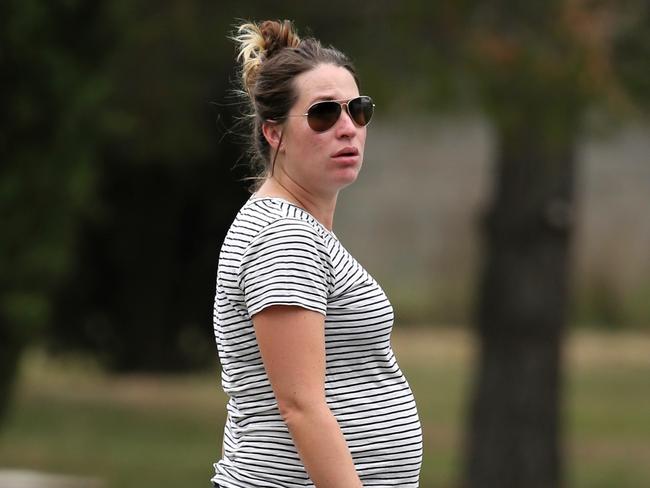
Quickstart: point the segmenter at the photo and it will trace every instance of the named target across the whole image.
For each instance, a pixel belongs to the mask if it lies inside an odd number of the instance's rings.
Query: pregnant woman
[[[250,105],[252,160],[259,168],[253,194],[238,213],[224,241],[219,258],[214,317],[214,328],[222,371],[222,386],[229,397],[222,458],[216,463],[212,485],[224,488],[298,488],[417,487],[422,457],[421,427],[412,391],[397,364],[390,341],[394,315],[392,307],[381,287],[341,244],[332,230],[338,192],[355,181],[362,166],[367,128],[375,109],[371,97],[362,94],[355,69],[344,54],[311,38],[299,39],[290,21],[241,24],[237,36],[243,91]]]

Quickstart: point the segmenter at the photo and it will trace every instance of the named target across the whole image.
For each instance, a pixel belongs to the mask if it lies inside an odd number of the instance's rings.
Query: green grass
[[[25,357],[15,403],[0,436],[0,468],[22,468],[95,477],[104,480],[107,488],[207,486],[212,472],[211,463],[219,456],[225,399],[220,387],[217,373],[181,377],[131,376],[114,378],[105,375],[91,364],[78,361],[53,361],[34,351]],[[612,333],[581,330],[574,333],[567,345],[564,421],[568,486],[580,488],[626,488],[650,486],[650,336],[639,333]],[[415,329],[396,333],[393,347],[415,393],[424,426],[425,458],[421,484],[422,488],[453,487],[462,467],[462,440],[474,345],[470,337],[461,331],[448,329]]]

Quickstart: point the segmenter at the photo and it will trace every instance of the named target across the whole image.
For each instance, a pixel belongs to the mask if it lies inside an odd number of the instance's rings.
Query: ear
[[[281,140],[282,136],[283,126],[277,122],[268,120],[262,124],[262,131],[265,138],[273,150],[277,150]]]

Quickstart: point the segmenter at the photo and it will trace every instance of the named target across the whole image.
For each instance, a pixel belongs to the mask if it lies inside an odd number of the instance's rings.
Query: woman
[[[223,243],[219,259],[214,327],[222,370],[222,385],[229,397],[223,456],[215,465],[214,485],[224,488],[285,487],[351,488],[358,487],[417,487],[422,454],[421,428],[412,393],[397,364],[389,343],[394,310],[379,285],[342,246],[332,230],[338,191],[355,181],[362,164],[367,125],[375,108],[370,98],[359,94],[359,81],[346,55],[311,38],[300,40],[289,22],[266,21],[260,24],[242,24],[235,39],[240,45],[243,91],[250,99],[255,155],[263,164],[263,172],[255,192],[237,215]]]

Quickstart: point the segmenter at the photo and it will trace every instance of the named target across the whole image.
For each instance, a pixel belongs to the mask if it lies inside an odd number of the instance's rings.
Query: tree
[[[234,70],[234,48],[226,37],[232,17],[224,6],[211,2],[164,1],[114,2],[112,16],[120,29],[106,67],[114,89],[109,106],[117,127],[103,146],[103,162],[97,166],[97,210],[81,220],[76,264],[57,295],[52,343],[58,349],[80,349],[93,353],[109,370],[121,372],[144,371],[172,372],[203,367],[215,358],[214,339],[210,325],[219,242],[246,196],[245,185],[236,181],[241,172],[233,170],[240,156],[236,138],[223,136],[235,125],[236,110],[227,95]]]
[[[484,222],[484,266],[480,282],[476,323],[481,345],[476,384],[471,407],[465,485],[469,487],[554,487],[563,485],[561,436],[562,344],[568,315],[570,250],[574,219],[577,144],[586,126],[586,116],[596,105],[613,107],[627,96],[611,56],[620,33],[632,29],[620,2],[559,1],[522,4],[495,2],[476,8],[481,18],[480,25],[472,26],[472,58],[480,84],[481,100],[497,130],[496,179],[493,197]],[[644,63],[641,56],[634,63]]]
[[[50,2],[28,0],[3,2],[0,8],[0,34],[2,45],[0,70],[2,110],[0,114],[0,210],[2,214],[2,238],[0,242],[0,395],[0,418],[8,405],[21,352],[26,343],[44,331],[51,317],[51,294],[65,275],[71,261],[78,216],[84,213],[92,200],[93,164],[101,137],[105,102],[109,89],[100,67],[111,33],[101,21],[105,2]]]

